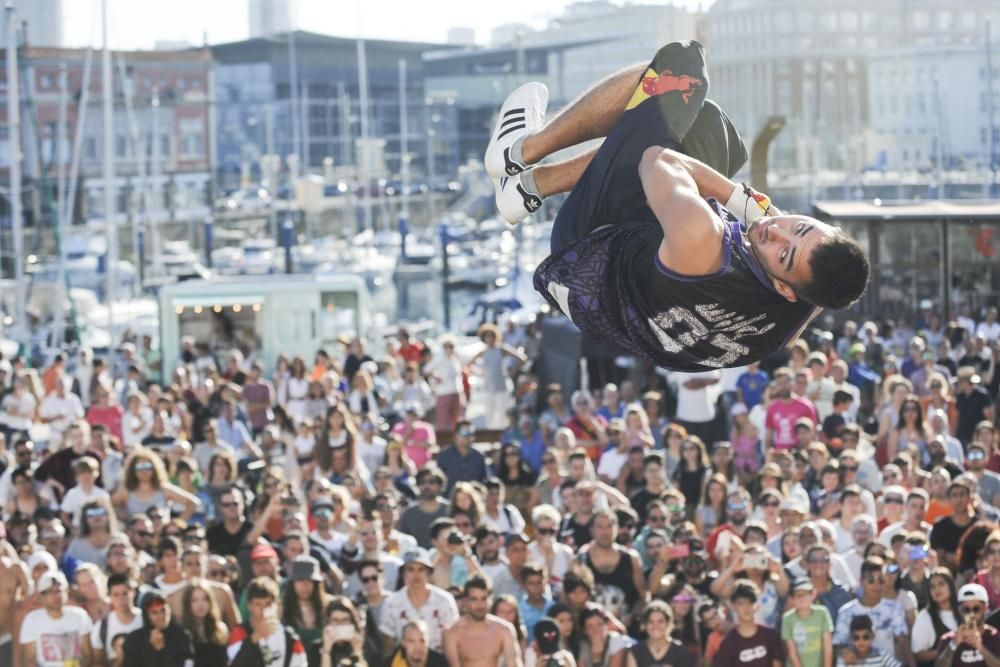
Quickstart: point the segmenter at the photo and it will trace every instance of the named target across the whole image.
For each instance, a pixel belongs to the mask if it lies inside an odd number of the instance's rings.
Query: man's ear
[[[797,302],[798,298],[795,292],[787,282],[777,279],[772,279],[772,284],[775,290],[788,301],[793,302]]]

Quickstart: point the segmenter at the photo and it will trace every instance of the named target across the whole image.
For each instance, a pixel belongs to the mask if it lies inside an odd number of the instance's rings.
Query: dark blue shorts
[[[709,84],[702,48],[695,42],[676,42],[667,45],[658,52],[637,84],[635,92],[626,109],[563,204],[555,220],[550,248],[553,254],[603,226],[627,221],[659,223],[647,205],[638,172],[641,155],[651,146],[670,148],[697,158],[729,177],[746,161],[746,149],[734,126],[719,106],[706,98]]]

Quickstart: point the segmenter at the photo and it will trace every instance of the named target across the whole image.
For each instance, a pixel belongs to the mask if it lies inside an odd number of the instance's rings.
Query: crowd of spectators
[[[106,359],[82,350],[33,369],[18,357],[0,362],[0,665],[19,667],[278,667],[496,665],[831,667],[835,665],[1000,666],[1000,444],[996,417],[1000,329],[995,308],[948,323],[928,304],[912,324],[824,321],[780,354],[748,367],[692,373],[666,372],[629,359],[605,368],[596,388],[543,383],[545,345],[538,324],[483,327],[471,343],[449,336],[423,340],[404,328],[369,350],[361,339],[305,358],[245,359],[237,350],[217,359],[189,339],[154,363],[129,340]]]

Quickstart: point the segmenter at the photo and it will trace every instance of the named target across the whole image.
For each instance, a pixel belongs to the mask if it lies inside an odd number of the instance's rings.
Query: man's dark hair
[[[866,631],[873,632],[873,623],[871,618],[866,613],[861,615],[855,616],[851,619],[849,630],[851,633],[855,632]]]
[[[853,396],[848,392],[841,390],[835,390],[833,397],[833,404],[835,405],[850,404],[853,400]]]
[[[798,296],[807,302],[820,307],[836,310],[842,310],[848,308],[861,298],[867,288],[871,270],[870,261],[861,246],[853,239],[842,232],[837,232],[831,240],[819,244],[813,251],[808,261],[812,274],[811,280],[805,284],[792,286]]]
[[[485,577],[476,575],[468,578],[463,588],[464,595],[468,595],[472,589],[476,589],[485,591],[488,597],[492,592],[492,587],[489,581]]]
[[[863,577],[868,574],[873,573],[881,573],[885,562],[881,558],[875,557],[871,557],[863,561],[861,565],[861,576]]]
[[[172,553],[179,556],[182,552],[182,549],[180,543],[176,538],[169,536],[164,536],[160,541],[156,553],[157,561],[161,560],[165,554]]]
[[[651,464],[657,464],[662,467],[664,464],[664,456],[659,452],[652,452],[645,455],[643,461],[643,468]]]
[[[754,582],[748,579],[740,579],[735,582],[733,590],[729,598],[730,602],[735,602],[739,599],[744,599],[754,604],[758,602],[760,595],[760,589]]]
[[[136,589],[136,584],[127,573],[115,573],[110,575],[107,582],[107,590],[110,592],[113,587],[123,585],[132,590]]]
[[[431,540],[436,540],[442,531],[454,529],[455,524],[452,519],[445,517],[441,517],[434,520],[429,527],[429,536]]]
[[[524,581],[530,576],[538,576],[543,578],[543,581],[546,577],[545,568],[542,564],[535,562],[528,562],[522,567],[521,574],[521,580]]]

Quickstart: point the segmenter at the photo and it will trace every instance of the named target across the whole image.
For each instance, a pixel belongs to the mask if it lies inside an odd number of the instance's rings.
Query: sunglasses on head
[[[154,466],[151,462],[144,461],[136,463],[135,468],[136,471],[145,471],[152,470]]]

